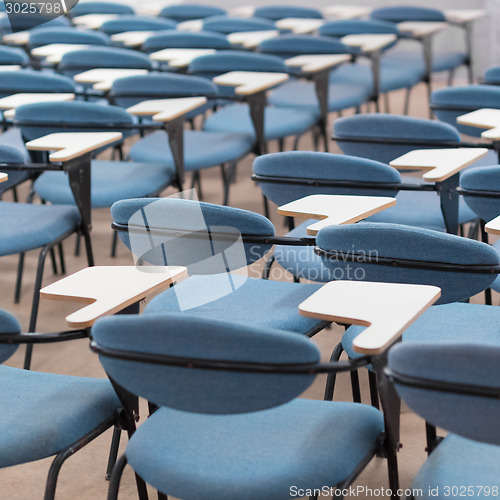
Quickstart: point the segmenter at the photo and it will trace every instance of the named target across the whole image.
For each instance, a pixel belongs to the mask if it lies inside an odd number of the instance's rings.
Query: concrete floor
[[[56,498],[60,500],[97,500],[106,498],[108,483],[104,480],[104,475],[111,437],[109,431],[74,455],[63,467],[59,480]],[[96,355],[90,352],[86,339],[52,345],[35,347],[32,370],[93,377],[106,377]],[[0,470],[0,500],[35,500],[43,497],[44,485],[51,458],[33,463]],[[38,252],[31,252],[26,261],[21,304],[13,304],[13,297],[17,260],[16,256],[0,258],[0,307],[7,309],[19,318],[24,328],[27,328],[36,263]],[[424,422],[405,407],[402,413],[402,437],[403,447],[399,454],[401,487],[410,488],[412,478],[425,459]],[[110,258],[111,220],[108,209],[93,211],[93,241],[96,265],[134,265],[127,248],[120,244],[116,259]],[[231,191],[231,205],[260,212],[262,208],[260,189],[250,180],[252,158],[246,158],[239,166],[237,180]],[[76,308],[74,304],[41,300],[38,331],[52,331],[66,328],[64,317]],[[377,458],[373,460],[355,483],[373,488],[387,487],[387,475],[385,461]],[[202,173],[204,201],[220,203],[222,199],[221,183],[218,169],[212,169]],[[319,333],[314,339],[326,358],[340,339],[343,331],[338,327]],[[427,118],[427,104],[424,88],[419,86],[412,97],[411,115]],[[85,267],[85,258],[73,256],[74,240],[64,243],[68,274]],[[133,476],[129,467],[123,478],[120,499],[137,499]],[[335,399],[351,401],[349,380],[347,375],[339,375]],[[321,399],[324,386],[324,378],[320,376],[313,386],[305,393],[304,397]],[[402,113],[403,92],[396,92],[391,96],[392,112]],[[6,364],[21,368],[25,348],[21,348]],[[60,278],[52,274],[51,265],[47,263],[44,281],[45,285]],[[281,218],[273,208],[272,219],[279,232],[284,230]],[[366,386],[366,373],[361,373],[365,402],[369,401]],[[311,149],[310,136],[301,140],[300,149]],[[126,442],[125,437],[122,441],[122,452]],[[333,142],[330,150],[337,152]],[[146,415],[146,410],[143,406],[142,416]],[[174,192],[171,188],[163,194]]]

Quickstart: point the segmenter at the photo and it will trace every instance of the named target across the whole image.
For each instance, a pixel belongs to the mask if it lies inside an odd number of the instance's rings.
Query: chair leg
[[[298,149],[299,141],[301,137],[301,135],[297,134],[295,137],[293,144],[293,151],[297,151]]]
[[[333,401],[334,391],[336,380],[336,372],[330,372],[327,377],[327,380],[325,389],[324,400],[327,401]],[[331,355],[330,360],[331,362],[338,361],[343,351],[342,343],[340,341],[334,349]]]
[[[275,258],[273,254],[266,263],[263,270],[262,279],[266,279],[267,280],[269,279],[272,266],[275,260]]]
[[[278,146],[279,152],[284,152],[284,138],[279,138],[278,141]]]
[[[453,84],[454,77],[455,73],[455,70],[453,69],[449,71],[448,75],[448,79],[447,84],[448,86],[452,86]]]
[[[119,488],[122,474],[127,463],[127,459],[124,453],[117,461],[115,465],[111,476],[110,483],[108,491],[108,500],[117,500],[118,498]]]
[[[314,151],[319,151],[319,139],[320,133],[319,129],[315,127],[314,129],[313,127],[312,134]]]
[[[25,257],[25,253],[24,252],[19,254],[19,257],[17,274],[14,301],[16,304],[20,302],[20,298],[22,282],[23,273]]]
[[[407,87],[406,89],[405,96],[404,110],[403,112],[405,116],[409,115],[409,111],[411,92],[411,87]]]
[[[361,396],[359,378],[359,374],[357,370],[350,372],[351,384],[353,398],[353,402],[357,403],[361,403]]]
[[[112,241],[111,250],[111,257],[114,258],[116,257],[116,253],[118,238],[118,233],[117,231],[113,231]]]
[[[368,370],[369,385],[370,391],[371,405],[376,408],[379,409],[378,387],[377,378],[375,372]]]
[[[110,480],[115,465],[117,460],[118,453],[121,435],[122,429],[117,425],[115,425],[112,439],[108,461],[106,473],[106,480]]]
[[[388,93],[385,93],[384,96],[384,103],[385,113],[389,114],[390,112],[390,102]]]
[[[168,496],[159,491],[157,492],[158,498],[158,500],[168,500]]]
[[[75,245],[75,249],[74,253],[75,257],[79,257],[80,253],[81,241],[81,235],[79,234],[76,235]]]
[[[58,245],[58,249],[60,265],[61,274],[66,274],[66,269],[64,255],[64,251],[62,243],[59,243]]]
[[[265,217],[269,219],[270,218],[270,214],[269,203],[267,198],[263,193],[263,203],[264,213]]]
[[[50,254],[53,272],[54,275],[57,275],[58,273],[57,263],[56,258],[55,249],[53,248],[50,249]]]

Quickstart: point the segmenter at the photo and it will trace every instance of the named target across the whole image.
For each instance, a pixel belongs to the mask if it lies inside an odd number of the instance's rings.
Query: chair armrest
[[[6,334],[0,333],[0,344],[32,344],[51,343],[88,338],[90,337],[90,331],[89,327],[84,329],[63,331],[47,333],[14,334]]]

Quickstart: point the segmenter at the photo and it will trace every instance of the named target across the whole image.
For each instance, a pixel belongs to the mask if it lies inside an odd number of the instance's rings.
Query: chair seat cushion
[[[424,75],[424,70],[417,65],[409,64],[402,60],[397,62],[389,61],[381,63],[380,74],[380,92],[385,93],[404,88],[412,87],[420,82]],[[330,73],[330,82],[334,83],[347,85],[351,84],[358,85],[364,85],[368,87],[370,92],[373,92],[373,73],[371,65],[367,64],[351,64],[342,66]]]
[[[432,71],[436,73],[439,72],[452,70],[457,68],[464,64],[466,60],[466,53],[455,51],[434,51],[432,59]],[[403,62],[406,64],[410,64],[420,71],[425,71],[425,65],[422,52],[418,51],[396,49],[389,52],[384,56],[386,60],[394,63]]]
[[[403,337],[404,342],[425,342],[478,343],[500,346],[500,308],[486,305],[462,303],[452,303],[433,306],[429,309],[404,332]],[[353,358],[359,356],[353,349],[353,341],[365,328],[361,326],[350,326],[342,338],[342,345],[348,355]]]
[[[5,431],[0,434],[0,468],[11,466],[44,458],[55,454],[72,444],[112,416],[116,410],[120,408],[120,403],[110,383],[103,379],[86,378],[28,371],[0,365],[0,399],[8,410],[0,413],[0,424]]]
[[[491,286],[492,289],[498,292],[500,292],[500,274],[496,279]],[[497,251],[500,255],[500,240],[497,240],[493,246]]]
[[[199,131],[184,131],[184,153],[185,171],[191,171],[211,167],[227,162],[236,161],[251,151],[255,140],[250,134],[242,133],[233,133],[229,128],[227,132],[218,133]],[[130,158],[135,161],[160,163],[174,169],[174,160],[171,152],[166,133],[162,131],[157,131],[145,137],[133,145],[129,154]]]
[[[157,296],[146,306],[145,313],[154,313],[186,311],[190,314],[200,315],[209,319],[225,319],[267,328],[276,328],[304,334],[322,321],[300,316],[298,312],[298,305],[321,287],[320,285],[295,283],[248,278],[231,274],[232,284],[226,274],[192,276]]]
[[[444,440],[431,454],[415,477],[412,485],[414,489],[421,489],[423,494],[418,496],[419,499],[433,499],[440,498],[457,497],[465,491],[468,497],[485,499],[491,497],[493,489],[500,489],[500,446],[482,443],[464,438],[459,436],[450,434]],[[458,495],[452,490],[446,487],[458,486]],[[480,486],[488,487],[489,494],[479,488]],[[430,495],[430,491],[439,492],[438,496]],[[473,489],[469,490],[470,485]]]
[[[75,229],[80,220],[80,215],[76,207],[64,205],[57,206],[4,202],[0,202],[0,218],[2,222],[0,226],[0,255],[7,255],[19,253],[42,247],[68,232]]]
[[[312,127],[317,121],[317,114],[307,110],[301,110],[296,108],[276,107],[267,106],[265,110],[264,117],[264,131],[266,140],[273,140],[303,133]],[[233,104],[224,107],[207,118],[204,125],[204,130],[214,132],[236,132],[242,134],[248,134],[255,138],[255,131],[251,119],[248,105],[244,104]]]
[[[93,208],[109,207],[117,201],[123,199],[144,197],[159,192],[162,188],[167,187],[175,176],[175,172],[173,168],[162,163],[115,162],[111,161],[101,161],[93,160],[91,168],[91,200]],[[43,173],[35,182],[34,187],[37,194],[43,199],[55,204],[74,204],[74,197],[70,188],[68,176],[63,172],[53,171]]]
[[[277,89],[271,92],[269,96],[269,103],[278,107],[292,108],[293,107],[305,110],[319,115],[319,105],[315,89],[313,83],[305,81],[291,81],[282,85]],[[346,84],[337,84],[329,84],[328,99],[328,108],[329,112],[333,112],[351,108],[356,108],[367,102],[370,96],[370,90],[368,85]]]
[[[383,429],[383,418],[379,411],[365,405],[350,403],[335,403],[298,399],[270,410],[238,415],[208,415],[182,412],[161,407],[136,432],[131,439],[126,452],[129,464],[147,482],[164,493],[185,500],[254,500],[258,498],[269,500],[281,500],[291,497],[290,487],[315,488],[337,484],[346,479],[372,450]]]
[[[441,231],[445,231],[445,224],[440,205],[439,195],[435,192],[401,191],[396,197],[397,203],[394,207],[384,210],[365,220],[373,222],[395,223]],[[477,219],[477,215],[470,209],[462,199],[459,200],[459,223],[463,224]]]
[[[295,277],[320,282],[327,282],[333,279],[328,268],[325,267],[320,257],[314,253],[314,246],[304,246],[276,245],[274,252],[274,256],[277,263],[289,272]],[[306,230],[308,226],[318,221],[316,220],[307,220],[289,232],[286,236],[299,238],[302,237],[310,237]],[[280,276],[273,277],[273,271],[271,271],[271,279],[280,279]]]

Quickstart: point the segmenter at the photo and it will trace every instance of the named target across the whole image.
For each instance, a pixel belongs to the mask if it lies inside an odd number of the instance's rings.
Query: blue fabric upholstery
[[[133,118],[124,110],[116,106],[107,106],[81,101],[71,102],[54,102],[29,104],[21,106],[16,109],[16,119],[23,123],[21,129],[23,137],[27,140],[32,140],[44,135],[57,132],[67,132],[66,124],[93,124],[90,129],[83,126],[80,130],[77,126],[71,128],[72,131],[97,131],[100,126],[105,130],[109,131],[110,123],[118,130],[120,125],[129,125],[133,123]],[[124,134],[130,134],[130,129],[124,129]],[[43,121],[43,125],[37,124]]]
[[[268,329],[264,330],[251,326],[217,320],[208,321],[204,318],[184,312],[180,314],[164,314],[108,318],[97,322],[92,330],[92,337],[98,346],[130,352],[151,353],[168,356],[243,363],[270,363],[279,365],[298,364],[317,364],[320,360],[320,353],[317,347],[306,338],[287,331]],[[212,414],[232,414],[259,411],[283,404],[298,396],[311,385],[315,378],[315,374],[304,374],[291,377],[284,374],[260,374],[231,371],[195,369],[189,370],[182,366],[150,364],[145,371],[145,365],[100,355],[101,362],[110,377],[128,390],[158,405],[185,411]],[[169,384],[157,383],[161,380],[169,380]]]
[[[454,343],[435,341],[430,342],[406,343],[396,346],[390,350],[388,364],[390,369],[402,376],[416,377],[443,383],[455,383],[499,389],[499,367],[500,345],[479,344],[475,339],[468,343]],[[449,392],[438,392],[416,387],[409,387],[396,383],[396,387],[400,396],[414,411],[422,416],[430,423],[467,438],[487,443],[500,444],[500,432],[497,418],[500,407],[498,399],[484,398]]]
[[[460,178],[461,187],[467,190],[484,191],[498,191],[499,198],[471,196],[464,196],[465,201],[474,212],[483,220],[487,222],[495,218],[500,214],[500,166],[489,166],[470,169],[462,174]]]
[[[66,73],[82,72],[86,69],[101,68],[115,68],[138,69],[144,69],[151,70],[154,66],[147,56],[137,51],[122,48],[112,47],[102,47],[98,46],[91,49],[85,49],[69,52],[63,55],[58,67],[62,71]]]
[[[244,18],[232,17],[223,15],[206,18],[203,23],[203,30],[217,32],[227,34],[235,32],[258,31],[275,30],[276,28],[273,22],[269,20],[256,17]]]
[[[0,163],[24,163],[29,162],[30,158],[18,129],[12,128],[0,135]],[[8,172],[8,180],[0,183],[0,196],[8,190],[30,178],[30,172],[24,171],[17,171],[13,170]]]
[[[107,14],[130,15],[135,14],[134,9],[130,5],[117,3],[118,2],[92,1],[88,1],[77,4],[70,12],[72,17],[89,14]]]
[[[154,298],[146,307],[145,313],[168,313],[181,311],[178,297],[189,299],[189,303],[201,305],[189,309],[189,314],[212,320],[226,320],[245,325],[252,325],[257,328],[273,328],[294,332],[303,335],[322,321],[304,317],[298,314],[298,305],[304,300],[318,290],[321,285],[313,284],[303,284],[252,278],[245,279],[241,276],[231,275],[236,289],[231,293],[227,294],[229,284],[227,275],[223,274],[192,276]],[[210,298],[214,301],[206,303]]]
[[[76,91],[76,84],[69,78],[64,76],[46,72],[26,70],[14,71],[2,72],[2,77],[0,80],[0,96],[3,97],[18,92],[23,92],[30,93],[37,92],[72,93]]]
[[[63,205],[57,206],[17,203],[1,201],[0,206],[0,216],[3,222],[0,228],[0,255],[10,255],[42,247],[68,232],[76,229],[81,217],[76,207]]]
[[[250,152],[253,148],[254,140],[251,134],[251,130],[245,133],[219,132],[212,132],[184,130],[184,166],[186,171],[198,170],[237,160]],[[136,142],[130,149],[129,155],[132,160],[138,162],[155,162],[173,168],[174,160],[168,142],[168,137],[164,131],[157,131]]]
[[[25,51],[19,48],[15,47],[0,46],[0,65],[18,65],[25,66],[29,64],[29,58]]]
[[[100,30],[109,35],[129,31],[154,31],[176,29],[176,23],[167,19],[161,18],[156,18],[141,16],[129,15],[131,16],[121,16],[116,19],[109,20],[102,24]]]
[[[374,445],[383,429],[383,420],[380,412],[368,406],[350,403],[333,403],[300,399],[274,409],[256,413],[232,416],[215,416],[190,414],[162,408],[144,423],[132,437],[126,452],[129,464],[150,484],[167,494],[189,500],[202,498],[206,500],[229,500],[237,497],[241,500],[254,500],[259,497],[268,500],[282,500],[290,497],[290,486],[295,485],[301,488],[317,488],[338,483],[348,478]]]
[[[264,132],[265,140],[271,140],[304,133],[312,127],[317,121],[317,116],[315,112],[289,107],[274,107],[266,106],[264,116]],[[255,129],[250,116],[249,106],[246,104],[234,104],[226,106],[212,114],[207,118],[204,124],[204,130],[211,132],[233,132],[250,136],[255,137]]]
[[[15,31],[36,30],[40,30],[55,27],[65,27],[70,26],[70,21],[65,17],[61,16],[54,18],[52,16],[48,15],[31,14],[27,16],[21,13],[21,14],[6,16],[0,19],[0,32],[11,32],[13,27]]]
[[[225,36],[219,33],[207,32],[191,32],[173,31],[148,37],[142,46],[142,51],[151,52],[166,48],[201,48],[224,49],[228,49],[232,46]]]
[[[500,257],[496,251],[487,244],[453,235],[425,229],[394,224],[374,223],[359,223],[347,226],[329,226],[319,231],[316,240],[318,247],[329,252],[341,252],[346,258],[324,257],[324,264],[335,272],[338,280],[340,275],[349,278],[348,270],[354,268],[358,271],[356,278],[365,281],[377,281],[401,283],[430,284],[440,287],[442,294],[436,303],[445,303],[464,300],[489,287],[497,275],[489,273],[470,273],[458,270],[443,270],[405,267],[377,264],[377,258],[404,259],[439,263],[490,266],[499,266]],[[372,263],[362,262],[356,255],[371,257]],[[354,262],[348,257],[353,256]]]
[[[445,22],[446,18],[443,12],[439,10],[431,8],[416,6],[396,6],[392,7],[383,7],[375,9],[371,12],[371,18],[396,23],[407,21],[441,22]]]
[[[164,7],[160,12],[160,16],[169,18],[179,22],[195,19],[201,19],[214,16],[225,15],[226,11],[219,7],[212,6],[193,3],[182,3],[180,4],[176,4]]]
[[[337,139],[337,144],[345,154],[364,157],[384,163],[388,163],[414,149],[423,149],[425,141],[449,143],[453,145],[460,142],[460,136],[456,129],[450,125],[430,120],[387,114],[366,114],[337,119],[334,124],[334,134]],[[366,138],[373,140],[379,139],[381,143],[345,142],[341,138],[357,139],[356,141]],[[384,139],[408,140],[408,144],[383,144]],[[412,145],[412,142],[419,142],[418,146]],[[429,149],[437,146],[430,145]]]
[[[343,20],[331,21],[324,24],[319,28],[320,35],[329,36],[340,38],[347,35],[354,34],[399,34],[397,27],[390,23],[376,20],[363,20],[355,19],[353,20]]]
[[[278,88],[270,92],[269,97],[269,103],[277,107],[290,108],[294,108],[319,115],[319,104],[313,82],[300,80],[286,82]],[[369,101],[370,95],[370,90],[368,85],[363,84],[359,85],[355,84],[330,84],[328,90],[328,111],[331,112],[352,108],[356,108]]]
[[[36,372],[1,366],[0,371],[1,388],[0,395],[2,402],[11,410],[0,413],[0,425],[9,431],[0,434],[0,467],[6,467],[41,459],[55,454],[72,444],[109,418],[120,408],[120,403],[109,381],[104,380]]]
[[[481,443],[450,434],[445,439],[433,452],[426,461],[415,477],[411,487],[422,489],[424,495],[417,498],[424,500],[436,499],[436,496],[429,496],[430,490],[444,492],[446,486],[458,486],[458,492],[467,491],[468,486],[475,485],[474,495],[467,495],[472,498],[488,498],[478,486],[488,486],[490,493],[494,487],[500,488],[498,465],[500,458],[500,447],[495,445]]]
[[[321,19],[322,15],[320,11],[316,9],[307,7],[287,5],[266,5],[268,6],[257,7],[254,12],[254,16],[268,19],[272,21],[276,21],[285,18],[300,18]]]
[[[146,220],[150,228],[158,228],[172,231],[159,233],[152,241],[150,231],[135,231],[131,242],[127,232],[119,232],[120,236],[124,242],[137,256],[154,265],[177,265],[188,266],[189,274],[213,274],[238,269],[259,260],[272,246],[267,243],[243,243],[244,254],[240,254],[238,245],[235,253],[230,254],[235,258],[223,262],[219,259],[213,259],[214,255],[230,250],[240,234],[262,235],[269,236],[274,235],[274,227],[268,219],[256,213],[229,207],[199,202],[194,200],[169,198],[157,199],[146,199],[123,200],[114,204],[111,209],[113,220],[119,223],[138,225],[143,229]],[[209,230],[212,243],[207,244]]]
[[[16,334],[20,334],[22,330],[20,325],[16,318],[6,311],[7,310],[0,309],[0,339],[2,335]],[[8,359],[17,349],[19,345],[13,344],[0,344],[0,363],[2,363]]]
[[[117,201],[129,198],[145,197],[154,194],[159,194],[161,189],[167,187],[172,181],[175,175],[174,168],[164,164],[108,161],[96,161],[92,161],[91,175],[91,198],[92,208],[109,207]],[[64,204],[69,205],[74,203],[74,197],[70,188],[68,177],[64,172],[54,172],[44,172],[35,182],[34,189],[39,197],[53,204]]]
[[[479,137],[484,130],[479,128],[460,125],[456,122],[457,117],[466,113],[472,111],[482,108],[491,108],[500,109],[500,87],[487,85],[469,85],[461,87],[450,87],[438,90],[433,92],[431,98],[431,104],[436,106],[450,108],[450,110],[438,109],[434,111],[438,119],[454,126],[461,132],[468,135]]]
[[[401,176],[397,170],[387,165],[370,160],[342,155],[317,152],[293,151],[287,152],[263,155],[256,158],[253,164],[253,173],[260,176],[268,176],[276,178],[283,178],[283,182],[263,182],[259,185],[265,196],[279,206],[312,194],[334,194],[378,196],[394,196],[397,191],[390,189],[377,187],[377,183],[392,184],[396,187],[401,181]],[[285,178],[302,179],[306,180],[316,179],[338,181],[358,181],[369,182],[373,184],[373,189],[363,189],[352,187],[334,187],[288,184]]]
[[[77,29],[70,27],[63,27],[59,28],[49,28],[42,30],[36,30],[31,33],[29,44],[31,48],[56,43],[80,44],[97,45],[109,45],[110,41],[108,37],[103,33],[91,30]]]
[[[484,83],[489,84],[499,85],[500,83],[500,66],[495,66],[487,69],[484,75],[483,80]]]

